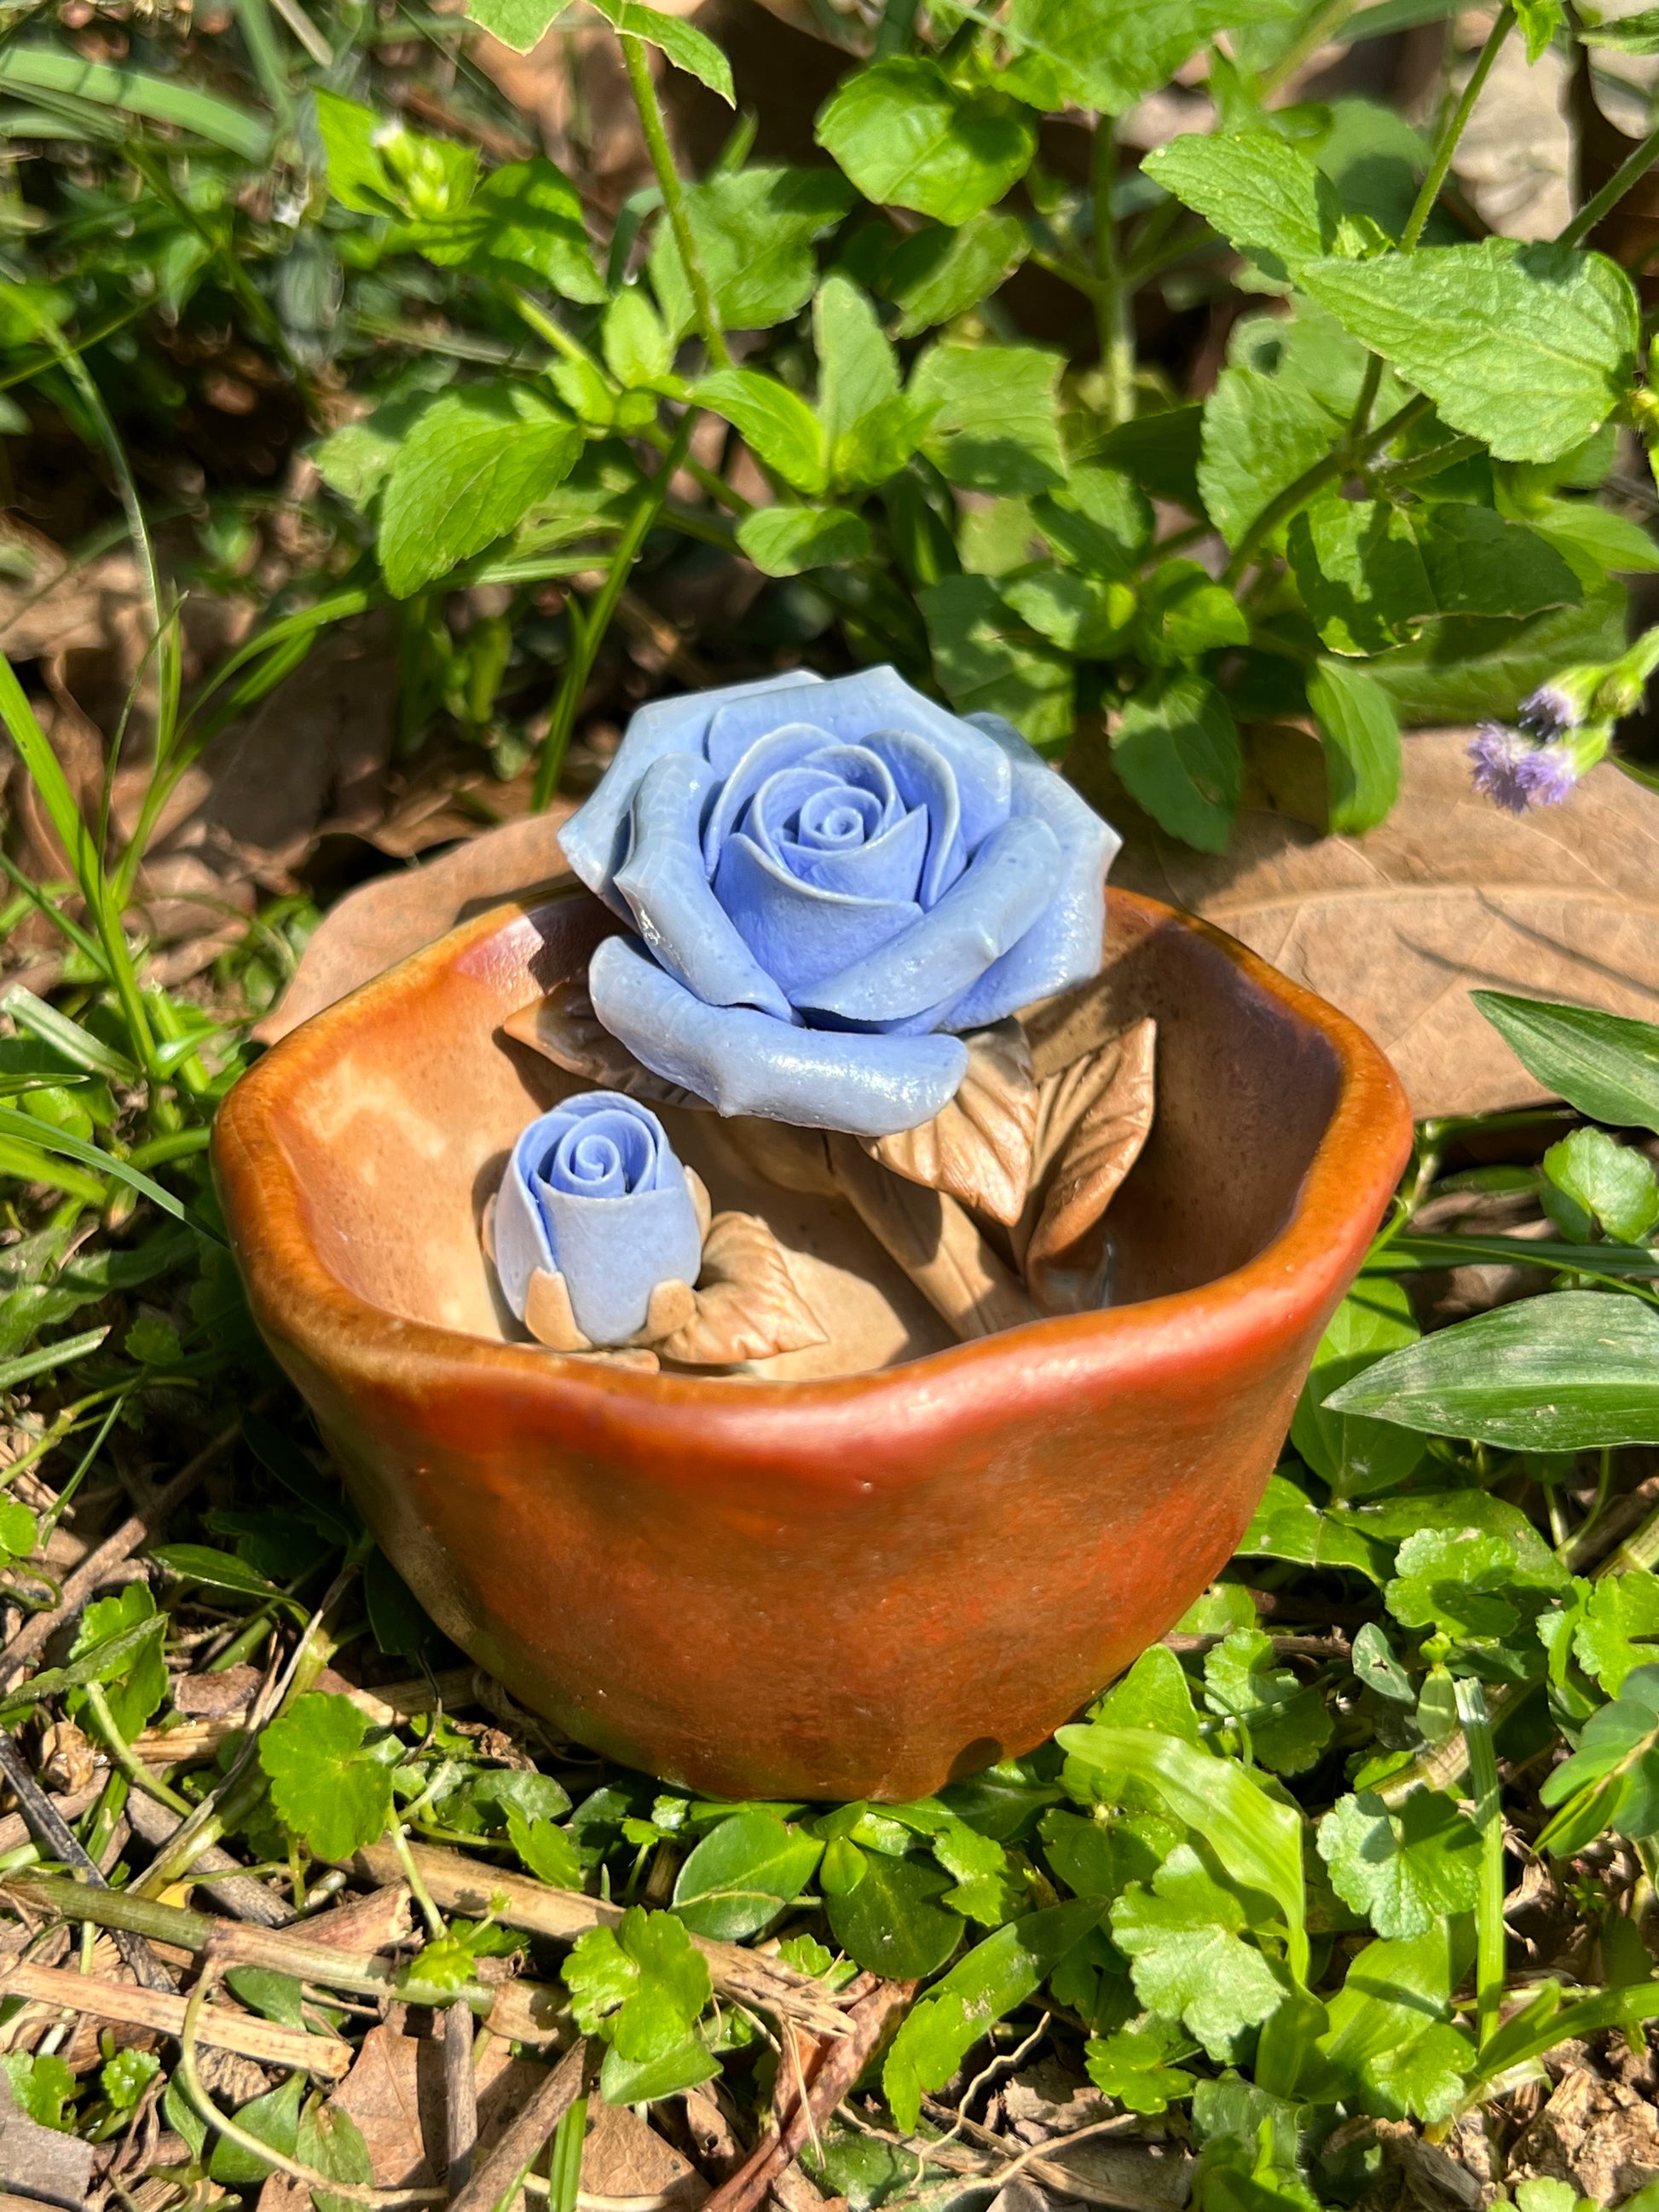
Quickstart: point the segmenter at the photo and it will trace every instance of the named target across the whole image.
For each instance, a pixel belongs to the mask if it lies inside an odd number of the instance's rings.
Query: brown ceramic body
[[[1152,1138],[1114,1204],[1114,1305],[941,1349],[942,1330],[903,1282],[887,1282],[883,1371],[774,1381],[605,1370],[507,1340],[475,1239],[481,1206],[523,1121],[574,1085],[496,1036],[502,1018],[585,960],[609,921],[583,893],[484,915],[303,1025],[256,1066],[221,1112],[214,1151],[227,1215],[258,1326],[309,1402],[370,1526],[436,1620],[513,1692],[580,1741],[697,1790],[732,1796],[907,1798],[1039,1742],[1176,1620],[1232,1553],[1272,1469],[1321,1329],[1357,1268],[1408,1149],[1407,1109],[1386,1060],[1352,1024],[1216,931],[1134,896],[1111,895],[1108,967],[1115,1014],[1158,1018],[1158,1106]],[[711,1115],[684,1115],[671,1132],[724,1203],[765,1209],[792,1249],[828,1254],[811,1293],[823,1304],[860,1299],[855,1226],[807,1218],[829,1205],[741,1186]]]

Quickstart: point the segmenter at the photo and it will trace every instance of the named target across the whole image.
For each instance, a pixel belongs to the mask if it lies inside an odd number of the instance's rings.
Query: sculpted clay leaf
[[[1044,1312],[1078,1311],[1097,1297],[1105,1256],[1105,1212],[1150,1133],[1154,1110],[1156,1024],[1146,1018],[1043,1081],[1037,1095],[1030,1167],[1036,1189],[1016,1237],[1031,1296]]]
[[[1639,311],[1631,280],[1607,258],[1555,245],[1492,238],[1474,245],[1430,247],[1364,260],[1320,259],[1305,264],[1299,280],[1316,300],[1433,401],[1442,420],[1454,429],[1480,438],[1500,460],[1548,461],[1580,445],[1620,407],[1632,387],[1639,331]]]
[[[714,1218],[704,1241],[702,1267],[690,1317],[656,1345],[661,1356],[688,1364],[723,1364],[765,1358],[825,1342],[827,1334],[793,1284],[785,1253],[768,1224],[757,1216],[727,1211]]]
[[[920,1185],[943,1191],[1006,1224],[1017,1220],[1025,1203],[1038,1114],[1038,1095],[1024,1030],[1012,1018],[967,1036],[969,1066],[955,1097],[937,1116],[909,1131],[866,1142],[866,1149],[881,1164]]]
[[[553,992],[517,1012],[501,1025],[504,1034],[544,1054],[556,1066],[595,1085],[657,1105],[705,1109],[705,1103],[648,1070],[597,1020],[588,997],[584,976],[567,978]]]

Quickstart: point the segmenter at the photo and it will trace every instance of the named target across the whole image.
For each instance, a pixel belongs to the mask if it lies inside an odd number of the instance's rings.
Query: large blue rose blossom
[[[953,716],[884,667],[824,682],[805,672],[659,702],[640,710],[596,791],[559,834],[574,872],[638,933],[604,940],[591,962],[589,990],[597,1018],[652,1070],[729,1114],[750,1114],[874,1138],[929,1121],[957,1092],[968,1058],[958,1035],[1097,974],[1102,961],[1104,876],[1120,839],[1000,716]]]
[[[696,1284],[703,1240],[685,1174],[653,1112],[618,1092],[598,1091],[574,1097],[528,1125],[515,1143],[495,1203],[492,1228],[495,1265],[507,1304],[523,1319],[532,1276],[538,1269],[563,1276],[576,1324],[595,1346],[623,1345],[645,1325],[652,1291],[662,1281]]]

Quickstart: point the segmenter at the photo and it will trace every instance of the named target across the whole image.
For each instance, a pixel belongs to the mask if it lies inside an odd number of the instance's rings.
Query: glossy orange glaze
[[[732,1796],[907,1798],[1039,1742],[1176,1620],[1232,1553],[1272,1469],[1321,1329],[1356,1270],[1409,1149],[1408,1109],[1386,1060],[1349,1021],[1217,931],[1142,898],[1111,893],[1108,957],[1117,1012],[1159,1016],[1159,1105],[1153,1138],[1114,1205],[1116,1304],[843,1376],[780,1382],[603,1370],[501,1340],[476,1243],[477,1214],[512,1133],[544,1102],[546,1082],[495,1037],[505,1016],[580,963],[610,921],[584,893],[485,915],[300,1027],[238,1085],[218,1118],[214,1164],[258,1324],[310,1404],[370,1526],[436,1620],[517,1696],[581,1742],[702,1791]]]

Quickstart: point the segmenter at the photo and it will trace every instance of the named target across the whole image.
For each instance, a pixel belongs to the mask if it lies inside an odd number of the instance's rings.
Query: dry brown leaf
[[[897,1174],[931,1189],[939,1190],[1009,1224],[1018,1220],[1026,1202],[1037,1109],[1037,1091],[1026,1034],[1016,1018],[964,1035],[969,1054],[968,1069],[956,1095],[935,1117],[915,1128],[880,1139],[862,1140],[872,1157]]]
[[[587,2127],[582,2150],[582,2188],[584,2195],[609,2198],[656,2198],[665,2212],[696,2212],[709,2194],[709,2185],[690,2163],[631,2107],[610,2106],[596,2094],[589,2100]]]
[[[1243,811],[1231,850],[1222,857],[1199,854],[1168,837],[1114,793],[1096,797],[1127,836],[1112,881],[1198,912],[1348,1013],[1390,1054],[1419,1115],[1484,1111],[1528,1103],[1545,1096],[1468,998],[1470,988],[1489,988],[1575,1002],[1652,1021],[1659,1018],[1659,799],[1607,763],[1594,769],[1565,803],[1516,819],[1476,795],[1469,783],[1466,730],[1408,734],[1401,799],[1385,823],[1360,838],[1322,837],[1305,820],[1274,808],[1266,791]],[[1306,778],[1293,732],[1281,744],[1292,756],[1279,784],[1286,804],[1313,814],[1315,805],[1285,788]]]
[[[1104,1217],[1109,1203],[1146,1141],[1153,1116],[1156,1024],[1149,1018],[1139,1021],[1042,1084],[1032,1169],[1037,1187],[1028,1210],[1029,1232],[1024,1242],[1025,1282],[1036,1305],[1046,1313],[1077,1312],[1100,1302],[1106,1256]]]
[[[505,1035],[538,1051],[568,1073],[649,1104],[708,1109],[708,1102],[668,1082],[647,1067],[599,1023],[593,1012],[584,977],[566,979],[554,991],[515,1012],[501,1025]]]
[[[804,1349],[826,1341],[826,1334],[793,1285],[783,1250],[768,1224],[755,1215],[726,1211],[714,1217],[704,1244],[703,1259],[692,1317],[657,1345],[662,1356],[688,1365],[731,1364]]]

